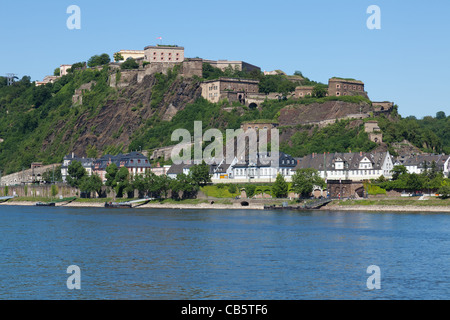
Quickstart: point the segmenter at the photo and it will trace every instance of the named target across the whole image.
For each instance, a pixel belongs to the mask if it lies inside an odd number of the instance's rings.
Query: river
[[[311,299],[450,299],[450,214],[339,212],[335,211],[199,210],[81,208],[1,206],[0,214],[0,299],[189,299],[288,300]],[[72,265],[79,266],[81,289],[69,290],[67,286],[67,268]],[[373,275],[366,270],[371,265],[379,266],[379,289],[369,290],[366,280]]]

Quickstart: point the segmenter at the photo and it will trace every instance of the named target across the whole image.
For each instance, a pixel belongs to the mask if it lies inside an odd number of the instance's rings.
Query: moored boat
[[[132,206],[131,204],[127,203],[108,202],[105,202],[105,208],[131,208]]]
[[[38,202],[34,205],[39,206],[55,206],[55,203],[53,202],[46,203],[42,202]]]

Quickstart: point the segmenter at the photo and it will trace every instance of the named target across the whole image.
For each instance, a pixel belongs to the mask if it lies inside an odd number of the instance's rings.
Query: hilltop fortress
[[[140,68],[136,70],[122,70],[119,82],[113,73],[110,84],[114,87],[125,87],[135,78],[139,84],[145,76],[157,73],[165,74],[176,65],[180,66],[179,72],[182,77],[190,78],[195,76],[202,79],[203,73],[203,64],[207,63],[214,67],[224,70],[229,67],[234,70],[250,72],[254,71],[261,72],[261,68],[244,61],[212,60],[197,58],[186,58],[184,47],[163,45],[146,46],[143,50],[122,50],[118,52],[126,59],[133,58],[139,63]],[[279,99],[283,96],[279,93],[264,94],[259,92],[259,81],[250,79],[219,78],[219,79],[203,81],[201,85],[203,97],[214,104],[226,98],[229,102],[238,102],[251,108],[256,108],[265,100]],[[333,77],[328,80],[327,96],[353,96],[358,95],[370,99],[364,87],[364,82],[354,79]],[[305,86],[299,85],[287,97],[301,99],[313,95],[314,86]],[[394,104],[390,102],[372,102],[374,112],[388,112],[392,110]],[[264,72],[266,76],[284,74],[281,70],[269,72]],[[300,83],[303,77],[292,77],[291,81]],[[115,68],[120,68],[121,61],[109,64]]]
[[[123,60],[108,63],[111,70],[109,81],[110,86],[118,89],[126,87],[133,83],[141,83],[146,76],[161,74],[166,74],[177,65],[179,77],[203,79],[203,64],[208,64],[223,71],[230,68],[236,71],[240,71],[261,73],[261,68],[244,61],[212,60],[200,58],[186,58],[185,53],[185,48],[177,45],[150,45],[141,50],[121,50],[113,54],[121,56]],[[211,80],[202,80],[200,85],[202,97],[213,103],[226,100],[230,103],[238,103],[251,109],[258,108],[265,100],[278,100],[288,98],[299,100],[314,96],[315,85],[302,85],[303,77],[299,76],[288,76],[280,70],[264,72],[264,76],[283,75],[290,81],[296,84],[295,90],[287,94],[273,92],[269,94],[261,93],[259,89],[259,80],[224,77]],[[306,117],[302,123],[316,123],[320,125],[325,125],[330,121],[342,118],[356,118],[360,119],[368,117],[372,114],[389,113],[393,110],[394,102],[376,102],[372,101],[370,106],[365,105],[345,111],[341,106],[347,104],[343,102],[327,103],[325,109],[329,107],[340,112],[329,112],[323,109],[322,116],[314,116],[315,112],[310,113],[310,117]],[[332,77],[328,81],[328,85],[322,85],[326,91],[325,96],[333,97],[360,96],[369,100],[368,94],[365,90],[365,85],[363,81],[348,78]],[[53,82],[67,73],[71,65],[60,65],[60,76],[46,76],[42,82],[36,82],[36,85],[41,85],[49,82]],[[73,100],[73,104],[81,104],[83,92],[90,90],[90,83],[76,90]],[[124,69],[120,66],[128,59],[134,59],[139,66],[135,69]],[[284,115],[286,110],[282,110],[282,117],[287,119],[286,124],[290,125],[293,120],[297,121],[299,117],[292,117],[288,120]],[[288,108],[287,112],[293,112]]]

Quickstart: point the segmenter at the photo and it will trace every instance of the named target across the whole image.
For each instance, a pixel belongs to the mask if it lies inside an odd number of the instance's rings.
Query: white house
[[[92,175],[94,159],[88,158],[84,158],[75,156],[73,152],[72,154],[65,156],[61,167],[61,173],[63,182],[66,182],[66,178],[68,175],[68,166],[74,161],[80,161],[83,167],[86,171],[89,177],[90,176]]]
[[[429,169],[433,166],[433,162],[434,162],[437,170],[444,173],[444,175],[448,176],[449,168],[449,156],[442,154],[414,154],[402,158],[397,161],[396,164],[400,164],[405,166],[408,172],[408,173],[412,173],[421,174],[424,170]]]
[[[290,181],[292,176],[295,172],[294,170],[298,162],[291,156],[282,152],[279,153],[278,163],[272,165],[269,159],[271,155],[269,151],[266,153],[258,153],[254,159],[249,159],[238,161],[232,166],[232,176],[234,180],[245,182],[249,181],[254,182],[274,182],[279,173],[288,181]]]
[[[361,181],[365,180],[376,179],[383,175],[386,179],[392,177],[391,171],[394,165],[393,158],[388,152],[374,153],[331,153],[318,154],[314,153],[300,159],[298,164],[295,169],[313,168],[317,170],[322,178],[326,180],[344,180]]]

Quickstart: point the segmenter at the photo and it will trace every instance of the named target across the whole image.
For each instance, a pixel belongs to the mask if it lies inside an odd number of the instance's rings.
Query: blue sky
[[[226,2],[195,0],[150,1],[56,0],[27,1],[23,0],[3,1],[0,5],[2,57],[0,61],[0,75],[12,72],[19,76],[30,75],[33,80],[40,80],[60,65],[88,60],[93,54],[113,53],[122,49],[139,49],[158,43],[157,37],[163,37],[163,43],[185,46],[185,56],[215,59],[242,60],[260,66],[262,70],[280,69],[292,75],[297,69],[310,79],[326,83],[331,76],[349,77],[364,81],[370,98],[375,101],[392,101],[398,104],[402,116],[414,115],[419,118],[442,110],[450,115],[450,103],[447,93],[450,83],[450,40],[450,0],[421,1],[377,0],[324,0],[266,1],[230,0]],[[371,4],[381,8],[381,30],[369,30],[365,24],[370,15],[365,12]],[[66,11],[71,4],[81,8],[81,30],[69,30],[65,23],[70,16]]]

